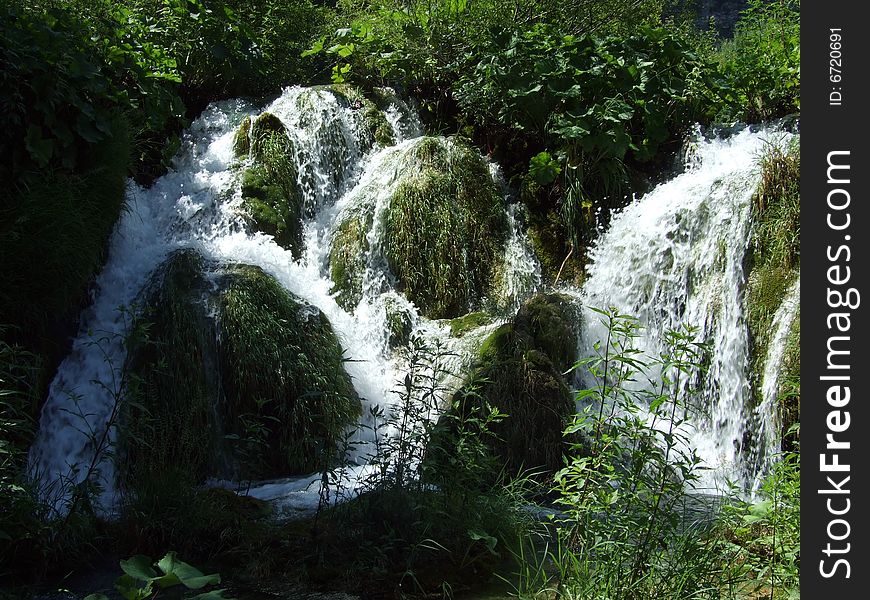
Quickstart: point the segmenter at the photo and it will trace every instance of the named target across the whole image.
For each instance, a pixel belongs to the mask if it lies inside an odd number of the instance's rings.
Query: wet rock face
[[[136,480],[160,473],[170,465],[184,465],[185,476],[196,482],[214,476],[240,479],[283,476],[314,471],[334,448],[338,436],[360,413],[360,401],[342,364],[343,351],[326,316],[320,311],[295,297],[259,268],[247,265],[208,266],[196,252],[184,251],[171,256],[158,273],[147,296],[142,328],[147,333],[133,342],[127,369],[132,375],[134,400],[126,405],[121,434],[123,469],[135,487]]]

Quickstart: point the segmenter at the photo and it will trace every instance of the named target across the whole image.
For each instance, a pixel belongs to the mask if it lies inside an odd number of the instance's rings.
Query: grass
[[[774,315],[800,271],[800,159],[799,144],[795,143],[783,150],[777,145],[770,145],[760,159],[761,181],[753,200],[752,212],[754,223],[751,240],[747,294],[747,316],[752,345],[751,354],[753,381],[757,397],[760,397],[761,376],[768,351]],[[784,434],[791,424],[799,420],[799,369],[800,363],[799,340],[799,319],[796,319],[795,329],[791,334],[785,363],[789,372],[785,376],[787,392],[781,400],[780,412]]]
[[[484,162],[477,152],[457,140],[444,141],[428,137],[413,150],[418,172],[400,183],[391,199],[386,221],[385,238],[385,255],[402,291],[429,318],[453,318],[465,314],[479,305],[492,286],[495,269],[502,257],[508,227],[502,198]]]

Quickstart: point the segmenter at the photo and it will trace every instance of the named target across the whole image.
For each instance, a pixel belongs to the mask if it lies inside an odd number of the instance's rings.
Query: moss
[[[360,88],[345,84],[334,84],[327,87],[331,92],[343,100],[352,108],[362,111],[361,115],[366,135],[377,144],[384,147],[395,145],[395,134],[383,111],[386,107],[386,102],[384,97],[374,91],[367,95]]]
[[[783,450],[793,450],[797,448],[798,436],[791,428],[800,423],[800,397],[801,393],[800,352],[800,315],[798,310],[792,325],[786,344],[780,388],[778,392],[779,403],[778,410],[782,427],[781,434],[783,442]]]
[[[527,207],[528,221],[527,234],[535,255],[541,265],[543,276],[550,281],[569,282],[579,286],[583,283],[585,268],[584,264],[585,248],[573,249],[569,242],[560,216],[554,205],[549,201],[548,192],[528,176],[521,186],[520,197],[523,204]]]
[[[492,317],[484,312],[476,311],[454,319],[450,320],[450,335],[454,337],[462,337],[470,331],[492,322]]]
[[[470,378],[454,397],[457,408],[467,416],[487,410],[487,406],[494,406],[509,416],[492,428],[498,440],[489,444],[491,451],[510,473],[517,474],[525,468],[551,474],[562,467],[562,433],[574,411],[572,396],[562,373],[576,360],[576,310],[568,297],[558,294],[537,294],[524,303],[513,320],[497,328],[482,344],[476,366]]]
[[[372,216],[363,212],[355,212],[345,218],[338,226],[334,234],[331,244],[329,259],[331,278],[334,283],[331,292],[335,294],[337,303],[347,310],[352,310],[359,302],[362,297],[362,286],[364,273],[366,266],[366,258],[369,248],[367,234],[372,222]]]
[[[502,257],[507,231],[507,222],[500,195],[482,158],[467,146],[456,141],[448,143],[429,137],[413,149],[419,168],[418,172],[400,182],[391,198],[385,225],[385,255],[401,291],[429,318],[453,318],[466,313],[476,307],[491,289],[495,270]]]
[[[757,400],[761,398],[760,387],[769,346],[773,319],[789,287],[798,275],[800,266],[800,157],[798,144],[784,151],[772,145],[761,159],[761,181],[752,204],[753,228],[748,259],[749,272],[746,299],[748,325],[751,343],[751,378]],[[799,363],[799,346],[795,346],[796,356],[791,356],[790,361]],[[793,413],[792,409],[785,409],[784,413]]]
[[[122,472],[135,484],[147,478],[160,476],[170,464],[183,465],[187,477],[198,481],[217,470],[219,424],[214,417],[218,394],[214,323],[207,317],[207,308],[202,299],[208,288],[202,274],[203,259],[194,252],[184,251],[173,254],[158,271],[147,299],[143,325],[148,335],[134,337],[126,368],[134,375],[132,389],[135,402],[126,403],[121,438]]]
[[[290,250],[295,258],[300,258],[302,250],[302,238],[303,226],[301,218],[301,202],[297,195],[295,188],[288,192],[288,188],[269,176],[265,168],[256,164],[243,171],[241,193],[246,207],[256,229],[274,237],[275,241],[282,247]]]
[[[560,371],[566,371],[577,361],[578,343],[576,324],[579,318],[578,308],[570,297],[556,293],[534,295],[522,305],[514,320],[514,327],[524,339],[523,343],[527,346],[542,351]]]
[[[253,120],[247,118],[236,133],[236,143],[248,149],[253,163],[242,173],[241,194],[254,228],[273,236],[278,244],[292,252],[294,258],[300,258],[302,249],[302,221],[304,202],[298,183],[294,146],[279,118],[266,111]]]
[[[390,296],[384,296],[384,307],[386,314],[386,326],[388,334],[388,345],[392,348],[407,345],[409,341],[413,328],[413,315],[409,309],[400,302],[397,298]]]
[[[121,442],[124,472],[132,488],[149,477],[157,477],[171,465],[178,465],[192,483],[210,476],[240,479],[283,476],[314,471],[335,451],[336,441],[360,413],[360,401],[343,366],[343,351],[324,313],[294,298],[271,277],[256,267],[237,265],[228,268],[218,276],[216,289],[203,275],[203,260],[191,251],[174,254],[159,271],[147,300],[148,337],[133,346],[127,368],[135,375],[135,402],[130,403],[123,418]]]
[[[233,149],[234,155],[238,158],[247,158],[250,152],[250,138],[251,128],[253,120],[250,116],[246,116],[235,133],[233,139]]]
[[[225,413],[228,432],[248,440],[257,458],[240,468],[257,467],[256,477],[264,477],[311,472],[323,465],[324,454],[332,452],[344,428],[353,423],[361,410],[359,399],[343,366],[343,351],[325,315],[317,309],[291,297],[275,280],[256,267],[236,266],[227,270],[222,278],[219,302],[221,348],[220,355],[226,399]]]

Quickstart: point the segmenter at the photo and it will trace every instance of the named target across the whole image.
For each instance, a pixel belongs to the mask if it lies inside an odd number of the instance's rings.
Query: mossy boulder
[[[332,458],[338,439],[360,414],[361,403],[343,366],[343,350],[324,313],[288,293],[275,279],[253,265],[233,265],[216,270],[194,252],[186,251],[171,256],[157,274],[146,296],[147,307],[141,323],[148,336],[133,339],[127,367],[132,376],[134,400],[126,405],[121,428],[122,468],[133,485],[176,464],[184,465],[186,476],[195,482],[211,476],[241,479],[284,476],[315,471]]]
[[[384,147],[393,145],[396,141],[394,132],[384,113],[388,103],[387,98],[375,89],[367,93],[360,88],[345,84],[333,84],[326,88],[352,108],[360,111],[363,124],[363,129],[367,137],[377,144]]]
[[[251,442],[256,452],[256,463],[260,470],[259,476],[273,476],[311,472],[322,466],[327,453],[333,451],[343,429],[354,422],[361,412],[360,401],[343,366],[343,350],[327,318],[320,310],[293,297],[270,276],[257,267],[238,265],[229,268],[220,278],[221,291],[218,301],[221,337],[220,356],[225,398],[224,414],[227,418],[227,430],[241,437],[255,434]]]
[[[334,283],[333,292],[339,305],[348,310],[352,310],[362,298],[362,289],[369,246],[367,235],[373,220],[373,214],[365,211],[352,211],[338,225],[334,233],[330,248],[329,261],[331,279]]]
[[[564,373],[577,360],[578,310],[570,298],[560,294],[537,294],[524,303],[513,320],[502,325],[489,335],[482,344],[476,366],[467,382],[454,396],[454,409],[465,417],[485,414],[491,405],[509,416],[493,426],[494,439],[489,442],[490,450],[512,475],[527,470],[551,474],[562,467],[563,432],[576,408]]]
[[[395,178],[384,190],[367,188],[342,218],[333,236],[330,254],[330,267],[339,303],[349,309],[358,302],[362,293],[361,284],[366,268],[386,265],[398,291],[415,304],[421,314],[431,319],[455,318],[481,307],[488,296],[493,293],[503,263],[508,224],[502,196],[484,159],[462,140],[442,138],[423,138],[385,163],[395,172]],[[373,226],[380,227],[376,247],[370,247],[368,236]],[[384,194],[376,201],[376,194]]]
[[[246,116],[241,123],[235,133],[233,139],[233,153],[238,158],[248,158],[250,151],[250,141],[251,127],[253,120],[251,116]]]
[[[414,325],[414,316],[412,310],[393,294],[386,294],[383,298],[383,303],[385,312],[387,333],[388,333],[387,341],[390,348],[395,348],[401,346],[406,346],[409,342]]]
[[[131,339],[126,368],[131,375],[131,401],[124,404],[120,441],[122,466],[119,470],[135,484],[160,475],[169,464],[183,464],[190,479],[200,480],[220,469],[220,424],[216,418],[220,379],[217,362],[216,323],[209,317],[204,298],[210,288],[203,277],[204,261],[200,255],[191,251],[180,251],[171,255],[153,277],[144,301],[146,307]]]
[[[233,146],[236,156],[250,159],[243,171],[241,181],[241,193],[244,206],[255,229],[273,236],[278,244],[292,252],[294,258],[300,258],[302,247],[302,220],[304,208],[304,198],[299,186],[294,145],[280,119],[272,113],[264,112],[255,118],[247,117],[241,124],[235,135]]]
[[[492,288],[495,272],[502,259],[508,226],[502,197],[485,162],[478,153],[461,141],[426,138],[412,150],[418,170],[400,182],[393,193],[385,219],[384,254],[402,292],[429,318],[455,318],[477,308]]]

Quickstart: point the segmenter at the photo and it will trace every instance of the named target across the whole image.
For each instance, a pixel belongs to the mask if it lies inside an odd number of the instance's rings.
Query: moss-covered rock
[[[747,320],[750,338],[750,377],[758,403],[762,398],[761,388],[764,370],[773,331],[773,320],[790,287],[800,273],[800,154],[798,144],[784,150],[772,145],[761,159],[762,177],[752,205],[753,226],[747,263],[749,273],[746,294]],[[780,377],[781,385],[778,391],[780,420],[783,426],[783,440],[790,426],[799,421],[800,371],[799,318],[795,318],[791,331]]]
[[[334,283],[332,293],[336,294],[336,300],[338,304],[347,310],[352,310],[359,302],[362,297],[362,289],[364,273],[366,268],[366,258],[369,248],[367,235],[372,223],[373,215],[364,211],[354,211],[344,218],[337,227],[334,233],[330,248],[329,261],[331,278]]]
[[[385,147],[395,144],[395,134],[384,113],[388,103],[387,98],[373,89],[368,95],[360,88],[346,84],[334,84],[327,87],[331,92],[344,101],[352,108],[362,111],[361,115],[365,134],[378,145]]]
[[[250,164],[243,170],[241,182],[241,193],[244,205],[255,229],[273,236],[278,244],[291,251],[295,258],[300,258],[302,247],[302,219],[304,207],[304,200],[299,184],[293,143],[280,119],[272,113],[265,112],[253,119],[248,117],[241,124],[234,137],[234,151],[238,157],[250,157]]]
[[[349,309],[360,300],[363,273],[368,266],[378,268],[386,264],[399,292],[415,304],[422,314],[430,318],[455,318],[477,309],[494,290],[502,264],[509,225],[501,194],[484,159],[465,143],[454,139],[425,138],[398,152],[383,162],[395,178],[381,188],[365,187],[343,217],[333,236],[330,254],[330,267],[340,303]],[[368,235],[376,225],[379,239],[370,247]]]
[[[206,280],[202,258],[190,251],[174,254],[159,271],[148,295],[144,322],[149,335],[132,345],[127,366],[133,376],[135,401],[127,404],[121,426],[122,470],[133,485],[165,470],[170,465],[183,465],[187,477],[196,482],[213,475],[240,479],[283,476],[315,471],[333,456],[337,440],[361,412],[360,401],[343,366],[343,351],[324,313],[289,294],[277,281],[257,267],[238,265],[228,267]]]
[[[386,324],[388,336],[387,340],[389,347],[394,348],[407,345],[410,339],[414,324],[414,316],[411,310],[395,296],[390,294],[383,297],[384,308],[386,315]]]
[[[241,123],[239,127],[236,131],[233,138],[233,153],[238,158],[248,158],[250,151],[250,140],[251,126],[253,121],[250,116],[246,116]]]
[[[509,472],[515,474],[524,469],[551,474],[562,467],[562,433],[574,412],[574,403],[563,373],[577,360],[577,309],[568,297],[558,294],[539,294],[526,301],[512,321],[497,328],[482,344],[476,366],[470,378],[454,397],[454,404],[459,412],[466,416],[485,413],[489,405],[509,415],[492,428],[498,439],[489,443],[490,449]]]
[[[492,322],[492,317],[485,312],[480,311],[476,311],[454,319],[450,320],[450,335],[453,337],[462,337],[468,332],[483,326]]]
[[[333,451],[343,429],[354,422],[361,412],[360,401],[343,366],[343,351],[327,318],[321,311],[294,298],[270,276],[257,267],[239,265],[229,268],[221,278],[218,304],[220,319],[220,359],[226,403],[224,409],[228,432],[250,440],[260,477],[310,472],[323,464],[321,454]]]
[[[455,318],[476,308],[491,289],[495,270],[502,258],[508,225],[501,196],[484,161],[478,153],[462,142],[427,137],[412,150],[417,170],[399,182],[390,200],[389,208],[385,217],[384,254],[402,292],[429,318]]]
[[[154,277],[145,300],[146,307],[130,348],[127,367],[132,376],[132,401],[124,404],[120,442],[122,463],[121,472],[133,482],[141,482],[160,475],[168,465],[183,464],[190,479],[199,480],[219,470],[220,426],[214,415],[218,399],[218,374],[215,322],[209,318],[204,296],[208,291],[208,285],[202,275],[203,259],[193,251],[181,251],[170,256]]]

